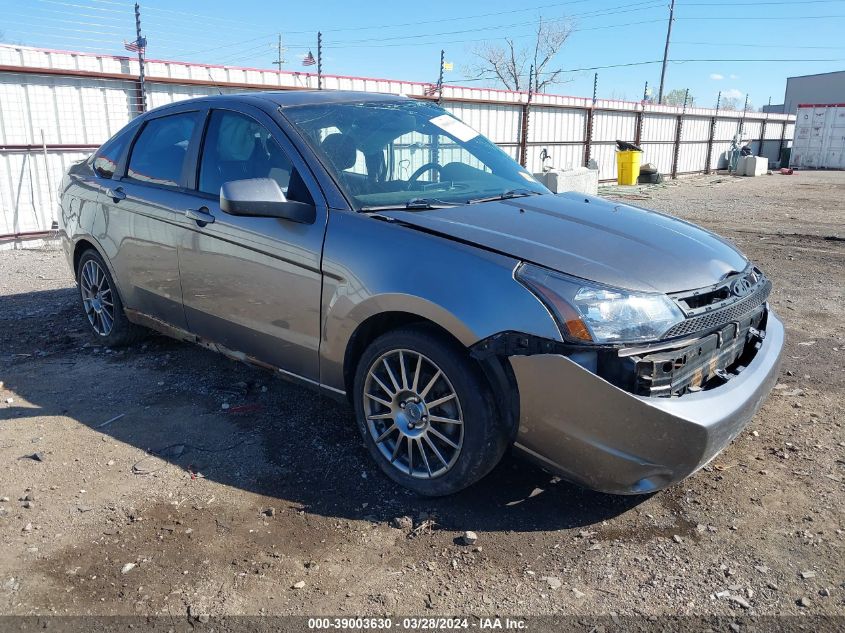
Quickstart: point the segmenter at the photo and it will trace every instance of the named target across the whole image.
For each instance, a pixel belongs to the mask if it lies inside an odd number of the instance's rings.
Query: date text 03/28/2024
[[[345,618],[308,618],[308,628],[312,630],[385,630],[395,629],[400,631],[423,630],[465,630],[469,629],[490,630],[523,630],[527,628],[526,621],[517,618],[483,617],[476,622],[462,617],[407,617],[395,622],[390,617],[382,618],[343,617]]]

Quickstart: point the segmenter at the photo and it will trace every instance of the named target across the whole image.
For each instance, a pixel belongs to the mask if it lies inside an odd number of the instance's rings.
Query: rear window
[[[186,155],[195,128],[199,120],[199,112],[188,112],[154,119],[146,123],[132,149],[127,174],[129,178],[152,184],[171,186],[179,185]]]

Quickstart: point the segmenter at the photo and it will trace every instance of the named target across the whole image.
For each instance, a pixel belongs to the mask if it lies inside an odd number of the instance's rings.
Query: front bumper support
[[[682,480],[706,464],[739,434],[757,411],[777,380],[784,339],[784,327],[773,312],[769,311],[765,338],[755,356],[743,371],[719,387],[670,398],[638,396],[622,390],[562,355],[544,354],[510,357],[520,396],[520,422],[514,446],[545,467],[590,488],[616,494],[640,494],[655,491]]]

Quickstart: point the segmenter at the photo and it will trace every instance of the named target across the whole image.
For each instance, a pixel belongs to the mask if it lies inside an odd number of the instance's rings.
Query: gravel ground
[[[423,500],[393,485],[371,464],[355,433],[351,412],[333,402],[202,349],[156,336],[120,352],[98,347],[86,331],[63,254],[53,249],[0,252],[0,531],[0,614],[166,614],[179,618],[226,614],[564,614],[845,615],[845,436],[842,431],[845,342],[844,173],[801,173],[756,178],[698,177],[626,193],[623,200],[677,214],[731,238],[774,279],[772,305],[786,322],[788,340],[780,383],[750,426],[709,466],[679,486],[648,497],[615,497],[581,490],[509,455],[483,482],[449,499]],[[474,546],[459,543],[464,529],[478,533]]]

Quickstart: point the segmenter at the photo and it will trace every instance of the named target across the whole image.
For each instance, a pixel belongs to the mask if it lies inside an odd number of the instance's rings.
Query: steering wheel
[[[442,173],[442,166],[434,162],[428,162],[413,172],[413,174],[409,177],[407,190],[413,189],[421,175],[430,170],[433,170],[440,174]]]

